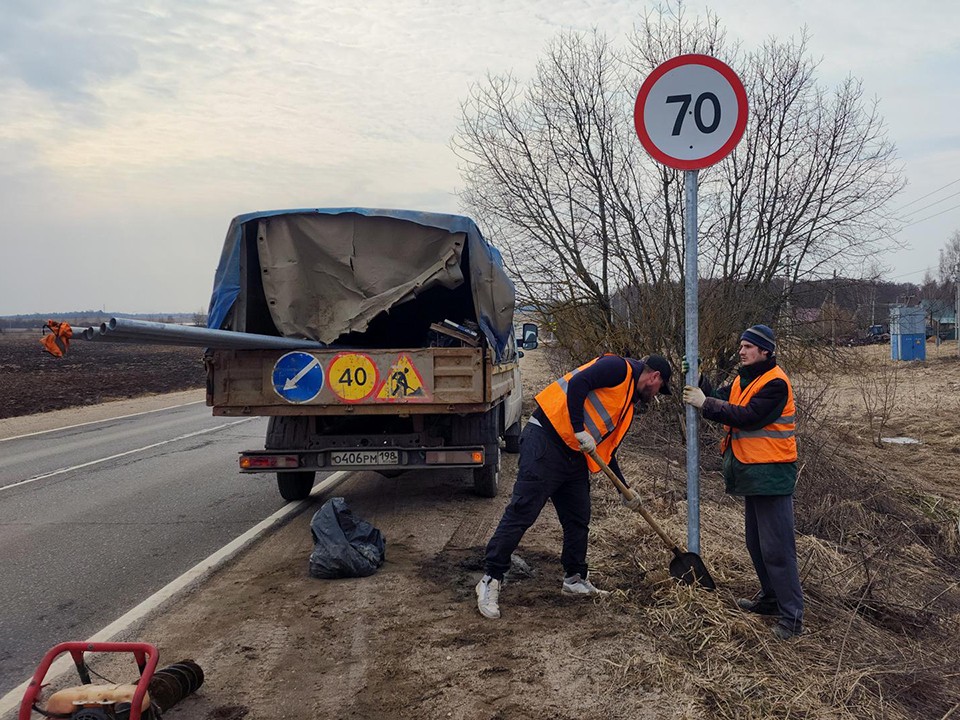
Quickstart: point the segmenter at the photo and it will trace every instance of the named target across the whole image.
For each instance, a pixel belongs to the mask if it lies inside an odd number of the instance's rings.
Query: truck
[[[214,281],[207,324],[208,329],[303,340],[304,348],[211,348],[204,353],[208,405],[218,417],[268,416],[264,447],[239,453],[240,472],[275,474],[279,492],[286,501],[308,497],[318,471],[365,469],[393,477],[410,470],[465,468],[476,494],[494,497],[499,487],[501,440],[507,452],[518,452],[522,393],[519,360],[522,350],[537,347],[537,325],[525,323],[519,342],[514,327],[515,291],[499,252],[484,238],[474,221],[465,216],[367,208],[324,208],[257,212],[235,217],[229,226]]]

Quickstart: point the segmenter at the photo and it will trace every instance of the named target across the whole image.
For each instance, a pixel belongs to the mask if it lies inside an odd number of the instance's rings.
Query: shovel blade
[[[685,585],[698,585],[704,589],[712,591],[716,589],[715,583],[699,555],[691,552],[681,552],[674,547],[673,551],[675,556],[669,566],[670,575]]]

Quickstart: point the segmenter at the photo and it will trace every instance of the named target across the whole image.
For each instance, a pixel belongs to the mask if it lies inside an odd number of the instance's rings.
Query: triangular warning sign
[[[395,362],[389,369],[377,395],[377,400],[391,402],[427,399],[426,392],[422,378],[409,356],[405,354],[400,354]]]

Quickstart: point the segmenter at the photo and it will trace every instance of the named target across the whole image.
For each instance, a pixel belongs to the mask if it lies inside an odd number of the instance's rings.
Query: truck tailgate
[[[396,414],[402,404],[402,413],[479,412],[510,388],[506,380],[514,363],[492,367],[485,348],[455,348],[296,351],[258,350],[220,350],[214,352],[210,361],[211,379],[207,401],[216,415]]]

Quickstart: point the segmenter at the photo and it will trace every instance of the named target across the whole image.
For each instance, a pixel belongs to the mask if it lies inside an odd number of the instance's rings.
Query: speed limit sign
[[[731,152],[743,135],[747,121],[748,108],[746,92],[741,81],[731,68],[715,58],[700,54],[688,54],[673,58],[659,65],[642,84],[635,103],[634,117],[637,134],[643,146],[654,159],[669,167],[682,170],[698,170],[714,164]]]

